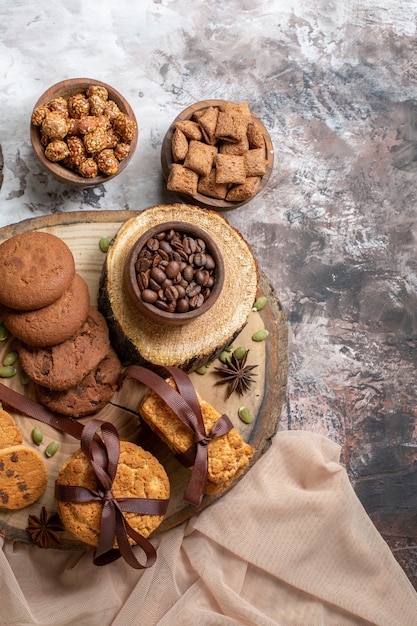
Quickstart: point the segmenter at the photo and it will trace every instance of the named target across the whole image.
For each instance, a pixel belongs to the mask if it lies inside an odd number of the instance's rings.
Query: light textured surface
[[[416,197],[416,32],[417,10],[414,0],[349,0],[345,2],[284,0],[231,0],[227,2],[176,0],[129,2],[64,0],[58,3],[18,0],[0,3],[0,71],[0,137],[4,179],[0,194],[0,226],[51,212],[121,208],[140,209],[174,199],[164,191],[159,163],[161,142],[171,121],[187,105],[210,97],[246,101],[269,130],[275,149],[275,168],[267,189],[250,204],[226,215],[252,245],[259,264],[272,281],[287,313],[290,336],[288,399],[280,428],[317,431],[342,445],[342,458],[358,496],[413,582],[417,586],[417,446],[415,369],[417,332]],[[102,187],[82,192],[63,187],[44,175],[31,150],[28,128],[32,105],[45,88],[61,79],[85,75],[111,83],[127,97],[135,111],[139,126],[139,144],[133,160],[121,176]]]

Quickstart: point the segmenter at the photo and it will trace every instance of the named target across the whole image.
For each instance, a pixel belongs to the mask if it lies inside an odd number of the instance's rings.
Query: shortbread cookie
[[[97,366],[99,362],[103,360],[109,351],[110,343],[107,323],[103,315],[94,308],[90,308],[87,318],[78,331],[69,339],[57,345],[49,347],[33,347],[22,343],[18,348],[19,359],[22,367],[31,380],[38,384],[53,390],[61,391],[74,387],[80,383],[85,376]]]
[[[248,467],[249,461],[253,454],[253,449],[249,444],[245,443],[236,429],[232,428],[227,434],[211,439],[208,445],[208,480],[212,483],[219,484],[234,480],[238,476]],[[174,454],[184,453],[193,443],[193,435],[189,428],[185,426],[172,410],[156,392],[149,390],[145,395],[139,407],[139,412],[142,418],[150,427],[169,447]],[[206,432],[210,432],[211,428],[221,416],[211,405],[197,396],[199,401]],[[175,387],[174,381],[170,377],[167,382]]]
[[[4,308],[2,312],[2,319],[9,332],[26,344],[32,346],[54,346],[67,340],[77,332],[87,317],[90,306],[90,301],[87,283],[77,272],[68,288],[54,303],[40,309],[29,311],[20,311]]]
[[[120,441],[120,454],[116,474],[111,491],[116,498],[129,497],[160,499],[168,499],[170,494],[169,480],[164,468],[154,456],[131,442]],[[77,503],[57,501],[57,509],[64,526],[77,539],[94,547],[98,545],[102,504],[98,502]],[[58,474],[57,484],[86,487],[93,491],[97,489],[97,483],[95,475],[87,457],[79,450],[65,461]],[[163,516],[153,515],[144,515],[127,512],[123,514],[126,520],[133,529],[144,537],[148,537],[162,522]],[[133,540],[129,538],[130,543],[134,544]]]
[[[12,510],[21,509],[35,502],[41,495],[46,487],[47,479],[47,473],[45,464],[40,454],[28,446],[22,445],[16,445],[0,450],[0,507]]]
[[[0,304],[16,310],[32,310],[41,308],[49,305],[56,300],[68,289],[74,276],[75,270],[75,262],[71,251],[64,241],[52,234],[40,231],[30,231],[13,236],[0,244],[0,267],[1,271],[0,292]]]
[[[16,445],[21,444],[23,440],[21,430],[17,427],[16,423],[10,414],[3,409],[0,402],[0,449]]]
[[[121,370],[121,364],[114,350],[110,348],[105,358],[99,363],[97,367],[86,375],[78,385],[63,391],[57,391],[35,384],[35,389],[38,401],[52,411],[57,413],[75,418],[79,418],[94,414],[101,410],[110,400],[117,388]]]

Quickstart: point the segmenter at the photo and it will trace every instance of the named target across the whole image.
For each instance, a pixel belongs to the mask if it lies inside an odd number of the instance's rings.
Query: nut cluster
[[[133,138],[137,129],[136,121],[120,110],[117,104],[109,98],[108,90],[102,85],[90,85],[84,93],[79,92],[67,99],[61,96],[54,98],[47,103],[34,108],[30,123],[39,128],[40,138],[46,158],[52,162],[59,163],[71,170],[75,171],[85,178],[92,178],[102,174],[109,176],[117,174],[120,162],[129,155]]]
[[[214,259],[207,249],[206,243],[203,239],[171,229],[167,231],[163,231],[148,240],[138,255],[135,265],[136,277],[142,300],[157,307],[161,310],[171,313],[185,313],[190,310],[197,309],[208,299],[214,286],[216,265]]]

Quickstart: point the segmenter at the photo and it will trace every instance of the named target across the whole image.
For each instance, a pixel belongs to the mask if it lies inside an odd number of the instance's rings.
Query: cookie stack
[[[120,453],[115,477],[112,487],[112,492],[115,498],[136,498],[168,500],[170,493],[170,485],[168,476],[164,468],[152,454],[136,444],[126,441],[120,441]],[[99,541],[102,504],[98,501],[84,502],[67,502],[58,500],[56,504],[61,519],[66,529],[77,539],[91,546],[97,546]],[[57,485],[67,485],[87,488],[94,492],[97,488],[97,478],[90,463],[81,448],[65,461],[58,474]],[[160,515],[130,512],[124,512],[125,519],[133,529],[143,537],[148,537],[162,522],[164,514]],[[135,543],[129,538],[129,543]]]
[[[22,434],[12,417],[0,405],[0,508],[12,510],[19,510],[35,502],[41,495],[46,487],[47,479],[47,473],[45,464],[40,454],[30,447],[23,444]]]
[[[208,469],[205,493],[214,495],[222,492],[240,477],[248,467],[253,453],[252,447],[244,441],[237,429],[233,428],[223,436],[210,440],[207,446],[208,454]],[[193,432],[177,416],[174,412],[156,392],[150,389],[145,394],[138,409],[142,419],[170,449],[176,455],[182,455],[193,445]],[[216,409],[197,394],[205,429],[208,434],[221,415]],[[165,380],[170,386],[177,388],[173,378],[169,377]]]
[[[2,272],[2,280],[0,284],[0,315],[8,331],[19,340],[18,352],[22,367],[34,384],[38,401],[53,411],[70,417],[79,418],[96,413],[109,401],[116,389],[121,368],[119,360],[110,343],[107,324],[103,316],[91,306],[87,282],[76,272],[74,258],[67,244],[59,238],[47,232],[35,231],[15,235],[0,245],[0,265]]]

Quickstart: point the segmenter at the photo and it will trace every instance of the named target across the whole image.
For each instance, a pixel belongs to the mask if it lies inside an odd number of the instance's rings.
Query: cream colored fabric
[[[104,567],[92,566],[90,554],[37,549],[7,543],[0,552],[1,604],[0,623],[8,626],[81,624],[85,626],[154,626],[359,626],[370,624],[381,626],[417,626],[417,594],[366,514],[349,483],[346,472],[339,463],[339,447],[328,439],[316,434],[290,431],[277,434],[270,449],[227,495],[188,522],[152,539],[159,552],[156,565],[145,571],[135,572],[121,560]]]

